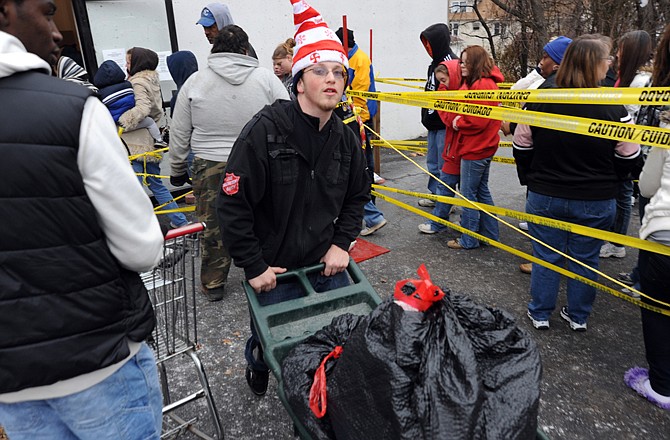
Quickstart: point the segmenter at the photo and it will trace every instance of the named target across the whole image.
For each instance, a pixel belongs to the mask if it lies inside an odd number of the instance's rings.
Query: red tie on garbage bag
[[[424,263],[417,270],[420,280],[409,279],[398,281],[395,286],[394,299],[401,301],[411,306],[420,311],[425,311],[429,309],[433,303],[441,300],[445,294],[440,288],[432,283],[430,276]]]
[[[314,381],[310,390],[309,403],[310,408],[317,418],[321,418],[326,414],[327,404],[327,392],[325,366],[327,361],[331,358],[337,359],[341,355],[343,348],[342,346],[336,346],[323,360],[317,369],[314,376]]]

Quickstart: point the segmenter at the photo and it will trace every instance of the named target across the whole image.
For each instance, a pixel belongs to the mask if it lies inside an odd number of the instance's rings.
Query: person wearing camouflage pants
[[[196,198],[196,215],[199,221],[206,224],[201,243],[201,280],[203,291],[210,301],[222,299],[231,263],[231,258],[223,244],[221,231],[215,208],[216,199],[220,190],[221,179],[226,166],[226,162],[216,162],[200,158],[196,156],[193,162],[193,191]]]

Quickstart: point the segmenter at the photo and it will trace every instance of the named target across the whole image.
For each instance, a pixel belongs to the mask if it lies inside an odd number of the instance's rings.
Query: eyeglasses
[[[613,63],[615,59],[615,57],[613,56],[609,56],[601,59],[606,60],[607,60],[608,63]]]
[[[316,75],[320,77],[326,77],[330,72],[336,80],[343,80],[348,76],[345,70],[341,68],[335,68],[334,70],[330,70],[324,67],[317,66],[310,69],[305,69],[304,72],[312,72]]]

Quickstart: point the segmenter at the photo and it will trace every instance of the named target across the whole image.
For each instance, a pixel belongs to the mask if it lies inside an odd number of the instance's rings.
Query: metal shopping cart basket
[[[162,259],[154,270],[141,274],[142,278],[150,296],[156,318],[156,325],[149,342],[155,354],[159,370],[164,403],[163,414],[163,433],[161,438],[174,438],[187,430],[201,438],[213,439],[196,427],[197,417],[184,418],[176,413],[186,404],[205,398],[212,425],[218,439],[223,439],[223,431],[218,412],[214,402],[205,371],[197,353],[198,345],[196,303],[195,263],[199,250],[199,233],[206,226],[202,223],[196,223],[172,230],[166,235]],[[175,364],[186,356],[191,358],[199,382],[200,388],[183,397],[175,399],[170,390],[170,385],[175,378],[169,374],[173,369],[180,372],[186,371]],[[180,385],[180,394],[183,392]]]

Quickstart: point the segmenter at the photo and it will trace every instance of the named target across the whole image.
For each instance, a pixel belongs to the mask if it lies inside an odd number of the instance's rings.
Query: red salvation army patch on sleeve
[[[226,173],[224,180],[223,179],[222,189],[224,193],[231,196],[235,194],[239,191],[239,186],[240,176],[237,176],[233,173]]]

